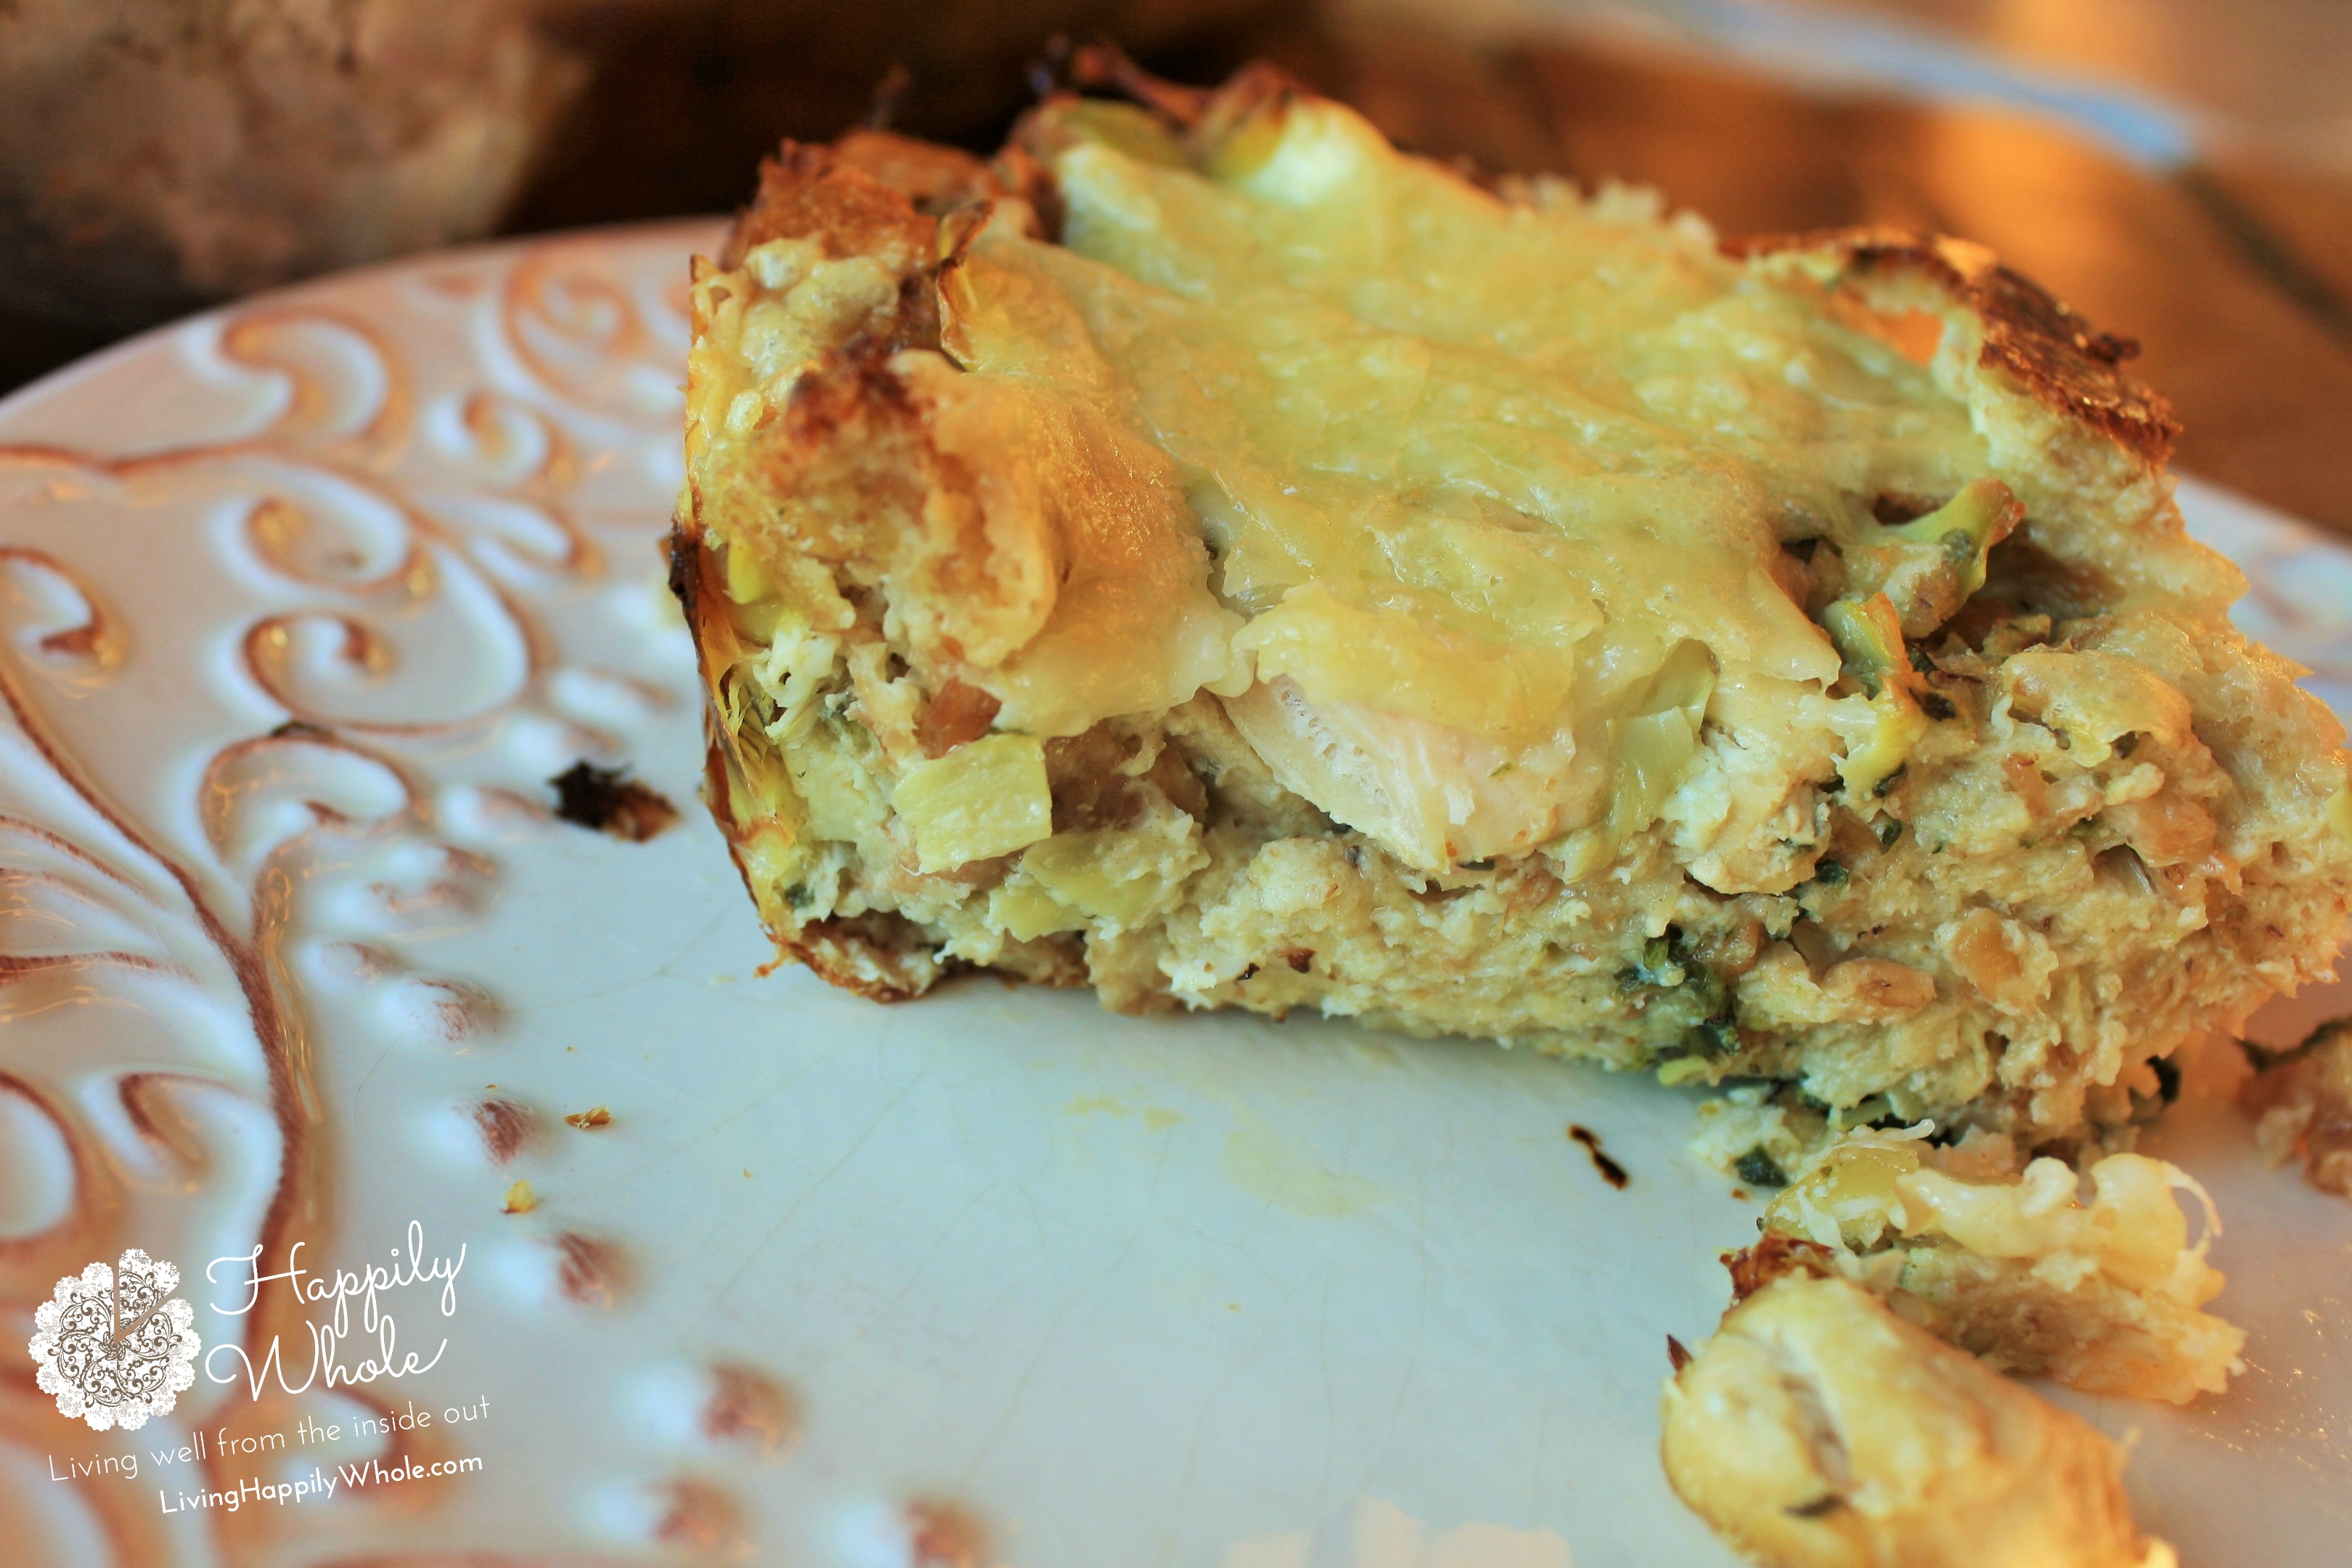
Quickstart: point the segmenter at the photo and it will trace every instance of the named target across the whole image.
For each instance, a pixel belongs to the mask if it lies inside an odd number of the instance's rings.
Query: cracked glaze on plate
[[[327,281],[150,335],[0,404],[0,1531],[22,1564],[724,1562],[1079,1568],[1589,1568],[1730,1561],[1667,1492],[1654,1455],[1665,1333],[1703,1334],[1727,1295],[1714,1253],[1751,1235],[1756,1206],[1682,1154],[1694,1100],[1652,1084],[1470,1045],[1417,1044],[1305,1019],[1110,1017],[1086,997],[966,982],[888,1010],[775,973],[717,836],[699,816],[641,846],[556,822],[546,781],[577,759],[623,765],[685,805],[701,758],[690,646],[662,591],[657,546],[677,481],[684,257],[715,230],[677,225],[438,257]],[[2143,1521],[2202,1563],[2333,1563],[2352,1521],[2352,1209],[2255,1167],[2244,1124],[2193,1093],[2155,1143],[2208,1178],[2227,1218],[2222,1308],[2252,1328],[2251,1371],[2230,1395],[2184,1412],[2068,1398],[2112,1432],[2139,1431],[2130,1481]],[[399,1247],[414,1221],[429,1253],[467,1248],[451,1316],[394,1293],[403,1347],[445,1352],[415,1376],[262,1398],[205,1380],[140,1433],[94,1433],[55,1414],[16,1352],[56,1279],[133,1245],[181,1263],[205,1345],[309,1357],[304,1312],[268,1289],[255,1312],[206,1260],[250,1253],[351,1267]],[[2212,489],[2183,484],[2191,523],[2250,569],[2249,623],[2352,707],[2352,552]],[[468,1458],[483,1468],[279,1505],[165,1510],[168,1495],[358,1463]],[[308,1421],[342,1436],[244,1458],[223,1451]],[[1591,1126],[1633,1179],[1614,1191],[1565,1130]],[[414,1408],[461,1414],[362,1440],[357,1418]],[[2310,995],[2273,1012],[2272,1038],[2326,1006]],[[206,1458],[152,1462],[204,1431]]]

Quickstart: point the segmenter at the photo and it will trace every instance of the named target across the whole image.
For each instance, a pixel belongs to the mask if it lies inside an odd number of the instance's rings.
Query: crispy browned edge
[[[2165,462],[2180,430],[2166,400],[2116,368],[2139,352],[2137,341],[2099,331],[2033,281],[2001,264],[1990,249],[1972,242],[1871,226],[1750,238],[1725,246],[1740,258],[1796,251],[1837,257],[1843,276],[1857,279],[1910,272],[1933,284],[1975,314],[1984,325],[1979,363],[1988,370],[2004,373],[2034,397],[2134,452],[2152,467]]]
[[[1768,1231],[1748,1247],[1720,1253],[1718,1259],[1732,1278],[1732,1300],[1735,1305],[1780,1279],[1793,1274],[1823,1279],[1834,1274],[1830,1248],[1814,1242],[1776,1231]]]
[[[1737,258],[1800,251],[1836,257],[1843,278],[1911,273],[1937,288],[1983,321],[1982,362],[2054,410],[2156,467],[2165,462],[2179,429],[2164,399],[2118,371],[2137,343],[2097,331],[2053,296],[1974,243],[1875,227],[1759,237],[1724,245]],[[1058,232],[1059,201],[1048,170],[1015,142],[989,163],[959,150],[861,129],[826,145],[786,142],[761,168],[757,193],[727,236],[718,264],[731,268],[752,247],[778,237],[820,237],[835,256],[858,254],[919,226],[927,237],[940,216],[991,198],[1017,195],[1030,204],[1048,238]],[[961,964],[940,959],[918,926],[892,913],[808,921],[793,933],[768,927],[781,961],[799,960],[829,983],[880,1002],[911,998]],[[1265,105],[1311,91],[1272,66],[1253,64],[1213,91],[1152,78],[1110,49],[1079,49],[1066,64],[1069,87],[1129,98],[1181,133],[1214,136],[1221,125]],[[670,585],[700,647],[710,617],[723,615],[723,588],[709,580],[710,562],[690,490],[670,533]],[[878,360],[909,342],[937,344],[936,267],[907,278],[896,342],[849,345],[848,353],[877,371],[850,383],[880,396],[895,391]],[[705,667],[706,798],[757,906],[730,804],[737,781],[709,668]]]
[[[880,913],[853,918],[832,918],[805,923],[795,932],[767,926],[780,962],[800,961],[827,983],[877,1002],[901,1001],[921,994],[956,965],[940,962],[912,921]],[[761,905],[738,832],[733,799],[740,777],[721,720],[711,670],[703,668],[705,742],[704,800],[727,841],[730,856],[757,910]],[[709,619],[725,615],[722,587],[710,580],[711,554],[700,546],[700,525],[683,510],[675,516],[668,541],[669,583],[699,647],[708,646]]]

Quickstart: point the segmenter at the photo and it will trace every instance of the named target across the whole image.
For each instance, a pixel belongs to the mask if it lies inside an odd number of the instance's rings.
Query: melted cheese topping
[[[1165,458],[1215,558],[1210,586],[1243,626],[1221,690],[1281,686],[1235,712],[1286,782],[1344,818],[1372,795],[1391,803],[1360,826],[1423,866],[1527,847],[1607,816],[1618,731],[1678,646],[1696,642],[1748,691],[1780,690],[1789,726],[1811,731],[1840,658],[1775,578],[1780,538],[1858,533],[1876,494],[1945,496],[1984,468],[1985,451],[1960,405],[1936,393],[1926,373],[1799,289],[1748,275],[1693,221],[1668,224],[1548,187],[1514,205],[1391,147],[1345,107],[1307,100],[1248,126],[1194,164],[1141,112],[1099,104],[1066,105],[1040,130],[1066,208],[1061,246],[1028,238],[1019,215],[1002,212],[970,242],[942,285],[945,350],[975,376],[1006,378],[1139,434]],[[1412,764],[1382,769],[1357,756],[1380,733],[1407,736]],[[1516,771],[1542,787],[1489,787]]]

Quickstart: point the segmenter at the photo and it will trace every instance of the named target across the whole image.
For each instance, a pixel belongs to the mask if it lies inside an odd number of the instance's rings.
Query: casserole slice
[[[2326,968],[2352,889],[2352,811],[2339,725],[2226,618],[2242,576],[2183,533],[2165,463],[2175,431],[2163,403],[2117,370],[2130,352],[1970,245],[1854,231],[1731,246],[1643,192],[1530,178],[1486,185],[1392,148],[1358,115],[1262,68],[1201,93],[1093,62],[1113,96],[1050,98],[992,162],[874,132],[782,150],[718,259],[698,261],[675,572],[709,689],[708,797],[779,951],[877,999],[913,996],[961,965],[1096,990],[1111,1007],[1314,1008],[1418,1034],[1485,1037],[1688,1082],[1768,1079],[1787,1104],[1840,1123],[1922,1117],[2011,1134],[2022,1149],[2118,1131],[2160,1094],[2164,1056]]]

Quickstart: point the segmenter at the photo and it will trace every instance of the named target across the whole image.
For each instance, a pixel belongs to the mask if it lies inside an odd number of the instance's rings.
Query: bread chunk
[[[1863,1131],[1835,1143],[1766,1208],[1759,1242],[1726,1258],[1741,1297],[1786,1274],[1835,1275],[1882,1295],[1898,1315],[1981,1357],[1993,1368],[2049,1376],[2087,1392],[2186,1404],[2203,1393],[2221,1393],[2242,1366],[2244,1331],[2204,1310],[2225,1284],[2206,1256],[2221,1223],[2204,1189],[2179,1167],[2135,1152],[2110,1153],[2082,1173],[2049,1157],[2010,1170],[2006,1138],[1977,1139],[1972,1146],[1940,1150],[1924,1140]],[[2194,1240],[2176,1192],[2194,1196],[2203,1210],[2202,1233]]]
[[[1117,75],[1131,99],[1050,97],[992,162],[872,133],[782,151],[720,257],[695,265],[687,444],[673,565],[709,689],[708,797],[779,950],[873,997],[908,997],[964,965],[1095,990],[1114,1008],[1313,1008],[1417,1034],[1486,1037],[1689,1081],[1769,1078],[1812,1108],[1981,1127],[2032,1149],[2125,1127],[2158,1080],[2147,1063],[2325,970],[2352,894],[2352,804],[2336,721],[2225,618],[2242,577],[2184,534],[2164,465],[2174,430],[2161,401],[2116,370],[2129,352],[1969,245],[1849,232],[1731,247],[1646,193],[1528,178],[1486,185],[1393,149],[1349,109],[1257,68],[1207,94]]]
[[[2175,1568],[2171,1548],[2138,1535],[2121,1486],[2122,1454],[2090,1426],[1891,1312],[1875,1296],[1840,1278],[1786,1277],[1738,1304],[1666,1384],[1663,1414],[1664,1466],[1677,1494],[1735,1547],[1768,1568],[1960,1568],[2007,1563],[2047,1568]]]

